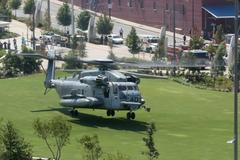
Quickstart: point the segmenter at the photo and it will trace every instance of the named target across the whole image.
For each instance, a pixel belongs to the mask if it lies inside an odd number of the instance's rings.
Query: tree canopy
[[[35,3],[35,1],[33,0],[29,0],[25,1],[25,4],[23,10],[24,10],[24,14],[33,14],[34,13],[36,8]]]
[[[71,13],[69,5],[66,3],[64,3],[59,9],[57,13],[57,17],[58,23],[64,26],[65,26],[65,27],[70,25],[72,21],[71,18]]]
[[[215,43],[219,44],[224,41],[224,34],[222,25],[218,25],[217,28],[216,32],[214,33],[214,37]]]
[[[138,36],[137,35],[136,30],[133,26],[130,32],[127,37],[126,42],[126,44],[129,49],[129,50],[132,54],[136,54],[140,52],[141,48],[140,40]]]
[[[77,23],[77,27],[82,30],[87,30],[88,28],[89,21],[91,17],[90,13],[88,11],[85,11],[81,12],[78,16]]]
[[[223,75],[224,70],[225,72],[225,68],[224,55],[225,57],[227,50],[226,52],[226,47],[223,41],[218,47],[216,51],[216,53],[213,60],[212,67],[212,71],[215,75],[219,76],[217,75]]]
[[[82,143],[82,145],[84,149],[86,154],[85,156],[87,160],[98,160],[102,155],[102,150],[99,144],[98,136],[96,135],[92,136],[93,137],[89,136],[83,136],[79,141],[81,145]]]
[[[5,150],[1,158],[5,159],[6,160],[32,160],[32,148],[30,144],[26,142],[25,141],[23,137],[21,137],[14,127],[12,123],[13,122],[8,121],[5,125],[2,126],[1,130],[1,134],[0,138],[4,146]]]
[[[38,118],[33,123],[33,127],[37,136],[43,140],[46,144],[52,155],[52,158],[56,160],[60,160],[60,159],[62,155],[62,151],[63,147],[67,145],[69,141],[69,139],[71,132],[71,126],[63,117],[59,116],[57,117],[53,117],[51,120],[47,121],[43,121]]]
[[[111,24],[111,19],[109,18],[105,15],[104,16],[100,16],[98,21],[97,22],[96,26],[97,28],[97,32],[102,35],[106,35],[111,33],[114,25],[113,24],[112,22]]]
[[[200,36],[198,35],[194,35],[190,40],[190,41],[189,45],[191,49],[202,49],[202,48],[204,45],[204,39]]]
[[[22,1],[20,0],[10,0],[9,3],[10,8],[14,10],[15,10],[15,17],[16,15],[16,11],[21,5]]]

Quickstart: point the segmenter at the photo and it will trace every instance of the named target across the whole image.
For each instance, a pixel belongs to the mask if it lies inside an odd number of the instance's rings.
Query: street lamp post
[[[33,28],[32,35],[33,33],[32,40],[33,49],[35,52],[36,48],[36,43],[35,39],[36,41],[35,34],[35,19],[36,7],[34,2],[34,5],[32,9],[33,10],[32,17],[32,30]]]
[[[74,9],[73,0],[71,0],[71,4],[72,14],[72,36],[74,36],[75,32],[75,24],[74,13]]]
[[[108,13],[109,11],[108,15],[109,13],[109,17],[111,20],[111,16],[112,4],[111,0],[109,0],[108,3]]]
[[[238,70],[238,35],[239,25],[238,21],[239,7],[239,0],[235,0],[235,19],[234,23],[235,35],[235,40],[234,57],[234,137],[233,141],[234,147],[234,160],[238,160],[238,95],[239,87]]]
[[[194,35],[194,30],[195,20],[195,16],[194,18],[195,14],[194,16],[195,9],[194,6],[194,0],[192,0],[192,30],[191,34]]]
[[[48,16],[48,26],[47,26],[50,31],[51,26],[50,22],[51,24],[51,20],[50,7],[50,0],[47,0],[47,4]]]
[[[173,0],[173,46],[174,60],[174,66],[176,63],[176,45],[175,47],[176,43],[176,13],[175,15],[176,7],[176,2],[177,1]],[[174,67],[173,69],[174,75],[175,73],[176,67]]]

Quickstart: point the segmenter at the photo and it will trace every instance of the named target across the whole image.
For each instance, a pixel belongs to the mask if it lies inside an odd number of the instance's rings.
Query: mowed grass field
[[[63,151],[63,160],[77,160],[81,159],[83,152],[80,144],[76,141],[84,135],[90,135],[97,134],[104,152],[113,153],[120,152],[129,156],[134,160],[142,160],[146,159],[140,152],[147,150],[142,139],[145,135],[146,126],[150,122],[155,122],[157,129],[155,136],[155,142],[160,154],[160,160],[232,160],[232,145],[225,142],[232,139],[233,113],[233,97],[232,93],[227,93],[197,89],[178,84],[169,80],[143,79],[141,81],[140,88],[148,106],[152,108],[150,113],[144,111],[143,109],[136,112],[136,119],[131,121],[126,120],[126,112],[117,112],[114,118],[106,116],[106,111],[102,110],[80,110],[80,115],[76,118],[72,118],[69,114],[66,108],[60,107],[58,103],[59,99],[55,91],[51,90],[46,96],[43,95],[44,89],[43,84],[44,74],[37,74],[35,75],[12,79],[0,80],[0,115],[5,121],[10,120],[14,123],[16,127],[33,146],[35,156],[49,157],[51,155],[42,140],[35,136],[32,127],[33,120],[37,118],[48,119],[58,115],[63,116],[73,125],[70,143]]]

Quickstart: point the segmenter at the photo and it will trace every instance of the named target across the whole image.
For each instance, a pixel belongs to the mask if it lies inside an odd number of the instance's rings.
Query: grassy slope
[[[35,156],[46,155],[50,155],[43,142],[34,135],[32,127],[32,121],[37,117],[46,119],[56,115],[63,115],[72,123],[73,127],[71,142],[64,150],[63,159],[79,160],[82,154],[80,146],[76,141],[84,135],[98,134],[103,149],[107,152],[115,152],[119,151],[130,156],[134,159],[145,159],[140,153],[146,149],[142,141],[142,137],[144,137],[147,122],[155,122],[158,130],[155,136],[156,144],[160,152],[160,160],[172,160],[176,159],[183,160],[210,160],[223,159],[228,160],[232,159],[232,145],[226,144],[226,141],[232,138],[232,93],[222,93],[211,91],[201,90],[180,85],[171,81],[165,80],[156,80],[144,79],[141,83],[141,89],[148,105],[152,108],[152,112],[148,113],[142,110],[136,112],[136,121],[125,121],[125,112],[117,112],[115,118],[110,118],[106,117],[105,111],[80,110],[81,113],[78,118],[71,118],[65,110],[58,106],[59,99],[53,90],[46,96],[42,95],[44,90],[42,81],[44,77],[41,73],[37,75],[15,79],[4,80],[0,80],[0,106],[1,110],[0,115],[5,120],[9,120],[13,121],[19,130],[34,147]]]

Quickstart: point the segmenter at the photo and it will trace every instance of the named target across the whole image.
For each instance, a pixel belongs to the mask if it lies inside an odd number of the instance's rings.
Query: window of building
[[[118,0],[118,5],[121,6],[121,0]]]
[[[169,7],[167,2],[166,5],[166,10],[169,10]]]
[[[144,0],[140,0],[140,8],[144,8]]]
[[[153,10],[156,10],[156,2],[154,0],[153,5]]]
[[[132,7],[132,0],[129,0],[128,2],[128,6],[131,7]]]

